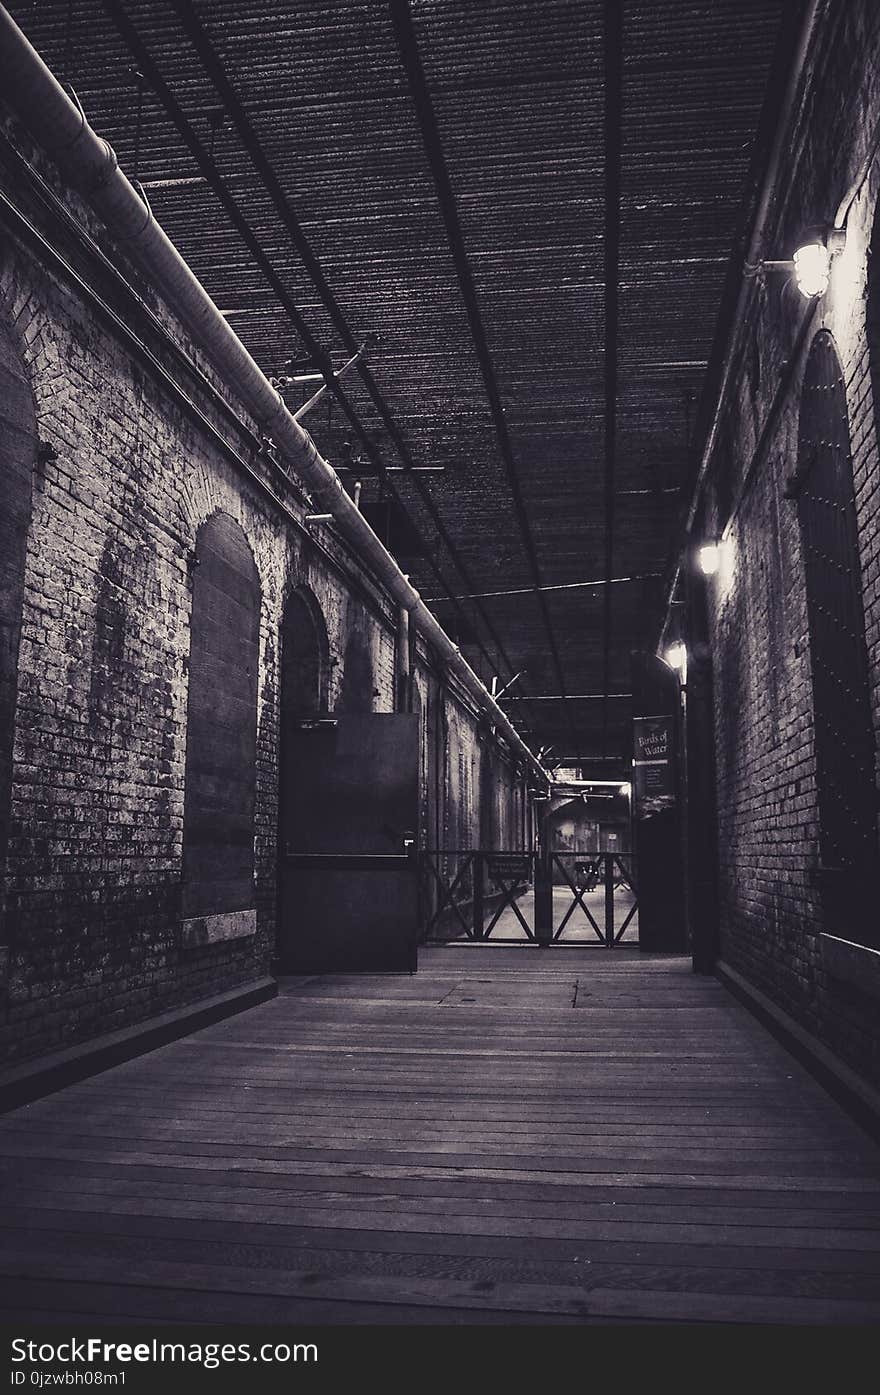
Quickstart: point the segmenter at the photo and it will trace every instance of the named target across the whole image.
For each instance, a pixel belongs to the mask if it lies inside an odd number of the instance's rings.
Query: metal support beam
[[[520,484],[504,410],[470,265],[438,124],[422,63],[408,0],[389,0],[391,15],[402,63],[407,76],[462,296],[481,373],[501,459],[507,478],[514,509],[546,632],[551,656],[561,690],[566,688],[561,659],[547,604],[543,596],[539,562]],[[573,744],[578,745],[578,734],[572,725]]]
[[[119,0],[103,0],[104,8],[165,109],[206,180],[229,217],[315,361],[323,359],[323,348],[318,344],[223,179],[210,152],[201,143],[155,61]],[[345,347],[353,354],[358,347],[294,214],[219,61],[191,6],[181,1],[177,12],[268,192],[327,309]],[[405,510],[404,500],[386,477],[389,473],[339,384],[332,380],[329,387],[390,493]],[[358,363],[360,375],[404,465],[405,473],[419,474],[366,364]],[[413,483],[455,568],[469,590],[474,587],[427,487],[417,478]],[[480,605],[475,607],[485,630],[509,671],[515,671],[493,624]],[[428,548],[428,564],[446,593],[453,594]],[[482,655],[491,666],[493,660],[481,643]]]
[[[412,621],[438,656],[449,668],[543,782],[547,776],[508,719],[454,645],[346,493],[331,466],[322,458],[309,435],[293,418],[280,397],[118,165],[114,151],[93,131],[80,110],[43,62],[6,10],[0,6],[0,82],[10,109],[55,161],[61,176],[79,190],[112,233],[126,240],[128,249],[158,286],[197,344],[206,352],[265,434],[271,436],[321,508],[326,510],[391,599],[411,613]]]
[[[622,71],[623,21],[621,0],[605,0],[603,28],[604,38],[604,150],[605,172],[604,261],[604,389],[605,403],[604,426],[604,509],[605,515],[603,621],[603,691],[608,694],[611,680],[612,588],[614,557],[616,431],[618,378],[619,258],[622,121]],[[602,716],[602,749],[605,754],[608,740],[608,709],[605,701]]]
[[[326,394],[329,389],[329,381],[337,382],[356,364],[363,358],[366,350],[366,345],[362,345],[355,354],[350,357],[339,369],[329,375],[329,380],[325,378],[323,385],[304,403],[293,414],[295,420],[300,421]]]
[[[352,354],[358,348],[354,335],[325,275],[319,259],[304,233],[297,216],[213,45],[190,0],[169,0],[248,155],[278,216],[316,289],[343,346]],[[414,475],[414,486],[441,540],[468,590],[475,589],[431,493],[417,474],[412,457],[386,402],[366,363],[362,359],[358,365],[359,376],[394,447],[408,472]],[[482,608],[476,607],[485,631],[512,673],[513,666],[491,621]],[[373,444],[359,422],[349,417],[370,459],[376,460],[384,479],[386,473]],[[104,0],[105,7],[112,11],[122,10],[119,0]],[[405,509],[403,499],[386,481],[386,485]],[[338,385],[331,382],[331,391],[342,402]]]

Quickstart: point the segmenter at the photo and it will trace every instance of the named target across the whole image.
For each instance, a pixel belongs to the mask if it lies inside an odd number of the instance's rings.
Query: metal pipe
[[[498,699],[528,670],[521,668],[500,690],[496,688],[497,678],[493,678],[493,689],[491,695],[494,700]],[[523,699],[528,701],[528,698]]]
[[[398,611],[398,622],[396,640],[395,664],[396,710],[402,713],[411,712],[410,636],[409,623],[409,611],[402,605]]]
[[[549,778],[476,674],[436,620],[343,488],[341,481],[289,410],[119,167],[113,148],[97,135],[7,11],[0,4],[0,91],[22,124],[54,160],[60,173],[83,195],[116,237],[122,240],[167,296],[171,307],[234,388],[244,404],[299,475],[322,510],[331,514],[342,532],[393,599],[408,612],[416,629],[503,733],[509,745],[524,757],[542,781]]]

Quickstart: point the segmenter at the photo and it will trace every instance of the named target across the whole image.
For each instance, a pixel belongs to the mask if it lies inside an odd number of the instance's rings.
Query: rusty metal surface
[[[387,4],[202,0],[192,9],[213,48],[353,335],[376,329],[383,339],[370,361],[373,376],[413,463],[444,468],[442,472],[393,478],[434,562],[456,595],[560,585],[603,577],[606,513],[603,496],[604,276],[603,8],[600,0],[412,0],[412,19],[504,415],[536,565],[530,562],[413,102]],[[648,580],[613,587],[609,690],[628,690],[629,650],[654,639],[661,584],[686,467],[686,433],[704,376],[782,7],[779,0],[628,0],[623,8],[618,389],[616,430],[614,573]],[[92,123],[147,186],[153,210],[267,373],[281,374],[287,361],[307,356],[289,318],[197,168],[149,82],[144,83],[140,129],[135,64],[103,0],[19,0],[8,7],[52,69],[72,82]],[[304,321],[338,366],[346,356],[338,330],[229,115],[213,130],[223,103],[171,0],[127,0],[123,7],[193,129],[208,149]],[[603,688],[603,595],[599,587],[483,598],[467,609],[490,654],[502,640],[501,679],[526,666],[518,692],[591,694]],[[603,703],[575,701],[511,707],[535,747],[552,741],[558,753],[598,754]],[[386,465],[400,466],[401,456],[364,383],[352,375],[345,388]],[[323,404],[307,421],[320,449],[335,464],[345,463],[350,424]],[[628,704],[618,699],[607,708],[609,752],[626,752]],[[426,555],[398,557],[428,598],[442,591]],[[487,680],[492,676],[484,656],[464,643],[465,653]],[[425,503],[429,493],[453,546],[442,540]],[[364,481],[364,503],[376,499],[376,479]],[[294,409],[312,389],[288,393]],[[452,617],[449,602],[439,601],[440,621]],[[551,654],[556,643],[564,687]]]

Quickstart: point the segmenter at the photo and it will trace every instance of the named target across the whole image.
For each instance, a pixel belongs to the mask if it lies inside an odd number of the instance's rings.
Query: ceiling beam
[[[543,594],[540,567],[523,496],[494,366],[482,317],[436,116],[421,58],[408,0],[389,0],[390,12],[402,63],[407,77],[457,276],[483,381],[492,421],[539,606],[547,633],[551,656],[561,691],[566,690],[560,655],[547,604]],[[578,734],[572,725],[573,744],[578,745]]]
[[[319,362],[326,354],[302,317],[256,235],[227,186],[210,152],[205,148],[170,89],[158,65],[119,0],[102,0],[104,8],[142,70],[204,177],[256,261],[310,354]],[[173,4],[265,185],[267,170],[271,177],[270,195],[347,347],[354,345],[354,338],[331,292],[316,257],[307,242],[218,59],[188,2]],[[336,379],[329,376],[329,387],[394,498],[406,512],[406,505],[390,480],[382,459]],[[470,591],[474,585],[429,493],[417,478],[414,482],[456,569]],[[514,667],[496,630],[481,606],[473,605],[504,666],[513,674]],[[427,563],[463,620],[467,618],[432,555],[430,547],[425,549]],[[388,427],[391,414],[363,362],[358,365],[376,406],[381,399],[383,420]],[[419,474],[395,426],[392,437],[408,473]],[[480,641],[477,647],[491,670],[498,665]]]
[[[618,373],[619,271],[622,119],[622,0],[604,0],[603,22],[604,94],[604,165],[605,187],[604,222],[604,496],[605,529],[604,534],[603,651],[603,689],[606,696],[602,713],[602,752],[606,752],[608,737],[608,700],[611,677],[612,611],[614,552],[616,436]]]

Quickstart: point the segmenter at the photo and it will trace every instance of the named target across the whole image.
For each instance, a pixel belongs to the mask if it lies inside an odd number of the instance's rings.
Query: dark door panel
[[[414,835],[418,818],[418,717],[414,714],[349,714],[305,723],[288,735],[288,759],[284,761],[285,779],[290,782],[282,797],[281,879],[279,948],[282,968],[289,972],[399,971],[415,970],[418,908]]]

